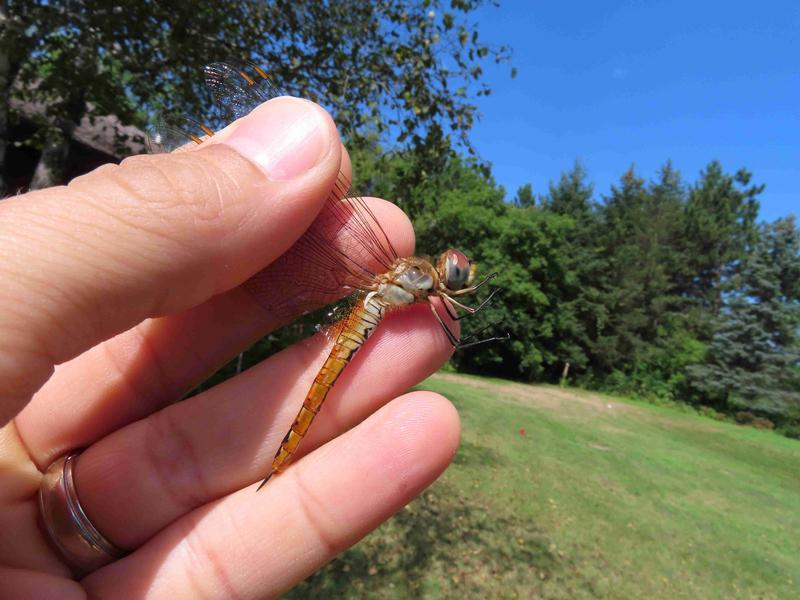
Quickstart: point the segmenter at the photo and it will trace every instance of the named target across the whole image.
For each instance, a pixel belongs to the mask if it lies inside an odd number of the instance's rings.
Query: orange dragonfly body
[[[358,295],[348,314],[337,325],[332,349],[315,378],[294,421],[276,453],[269,472],[259,488],[289,464],[307,431],[342,372],[380,323],[387,311],[415,303],[426,302],[453,347],[463,347],[486,341],[461,344],[430,301],[431,297],[441,297],[449,318],[455,320],[481,309],[493,297],[494,291],[477,309],[463,305],[456,298],[473,292],[495,274],[474,285],[476,267],[463,253],[454,249],[446,250],[435,262],[419,257],[399,257],[377,219],[362,197],[349,193],[349,183],[341,172],[335,186],[314,223],[286,254],[244,286],[257,297],[277,281],[291,281],[295,293],[279,306],[271,305],[268,309],[288,318],[351,293]],[[281,95],[263,70],[251,64],[212,63],[204,69],[206,82],[227,120],[232,121],[245,115],[262,102]],[[200,144],[214,132],[201,122],[181,117],[161,120],[150,135],[150,146],[153,151],[170,151],[187,143]],[[298,278],[298,260],[302,261],[303,278]],[[453,305],[465,311],[465,315],[457,315]]]

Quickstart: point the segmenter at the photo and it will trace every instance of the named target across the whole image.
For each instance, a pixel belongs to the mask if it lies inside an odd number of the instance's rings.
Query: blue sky
[[[792,213],[800,213],[800,2],[780,1],[745,2],[661,1],[502,1],[499,8],[485,7],[478,14],[482,41],[513,46],[517,78],[509,79],[509,66],[489,67],[486,74],[494,94],[478,101],[482,116],[471,137],[481,157],[491,162],[496,181],[504,186],[510,199],[520,185],[530,182],[537,193],[545,193],[549,182],[579,159],[588,170],[599,198],[632,162],[639,174],[649,179],[668,158],[689,181],[712,159],[719,159],[729,173],[743,166],[754,174],[754,182],[768,185],[761,198],[761,218],[769,220]]]

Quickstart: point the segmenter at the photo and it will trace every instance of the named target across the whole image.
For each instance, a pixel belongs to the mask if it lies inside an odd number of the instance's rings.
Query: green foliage
[[[558,361],[556,354],[559,314],[553,302],[567,274],[562,248],[568,231],[574,226],[571,219],[544,211],[533,206],[517,207],[504,203],[504,193],[475,161],[464,160],[452,154],[440,170],[422,180],[415,176],[409,181],[405,178],[419,158],[409,153],[387,155],[378,161],[357,151],[353,158],[359,180],[365,183],[369,193],[381,193],[396,200],[412,217],[417,235],[417,254],[436,256],[448,247],[458,247],[479,265],[478,279],[496,271],[499,275],[492,283],[502,287],[501,297],[478,314],[461,322],[467,333],[487,328],[486,335],[508,332],[511,336],[509,343],[485,345],[456,355],[452,361],[459,368],[525,378],[541,378],[550,364]],[[487,286],[469,302],[478,305],[491,291]]]
[[[648,399],[689,402],[732,413],[745,407],[778,422],[798,420],[797,289],[800,274],[796,230],[791,220],[760,228],[754,223],[761,186],[751,186],[745,171],[729,176],[713,161],[694,184],[686,184],[669,162],[650,183],[629,169],[601,203],[593,200],[593,189],[580,163],[561,176],[537,202],[530,186],[521,187],[512,203],[504,202],[504,193],[478,163],[451,154],[440,156],[437,169],[420,176],[421,154],[393,153],[383,155],[375,145],[353,155],[357,173],[370,192],[395,199],[412,217],[418,237],[418,253],[436,255],[449,246],[457,247],[477,261],[483,273],[496,270],[503,295],[478,315],[462,321],[467,333],[487,327],[492,334],[508,331],[511,340],[457,353],[452,362],[458,369],[530,380],[558,382],[567,362],[571,380]],[[727,365],[740,355],[746,358],[734,373]],[[489,291],[482,290],[472,302],[477,305]],[[735,315],[749,315],[749,326]]]
[[[199,73],[206,62],[233,56],[268,66],[274,79],[287,91],[325,103],[345,133],[355,166],[357,190],[397,201],[415,223],[419,254],[436,255],[448,247],[457,247],[479,263],[481,276],[495,271],[503,294],[478,314],[462,321],[465,332],[510,333],[509,342],[477,347],[456,355],[451,363],[456,368],[529,380],[559,381],[568,364],[570,381],[666,401],[682,400],[728,412],[748,412],[775,422],[785,432],[800,420],[800,366],[798,296],[800,270],[797,227],[792,219],[759,228],[756,223],[761,185],[753,185],[747,170],[730,174],[714,161],[690,184],[668,162],[651,182],[629,169],[608,193],[598,199],[583,167],[578,163],[538,197],[528,183],[508,203],[484,162],[456,154],[455,147],[471,149],[467,135],[474,121],[476,98],[490,92],[481,79],[484,62],[507,60],[508,49],[487,47],[467,20],[483,1],[397,0],[297,3],[286,0],[203,3],[134,3],[122,9],[106,0],[64,4],[36,0],[4,4],[0,68],[5,113],[0,114],[0,155],[9,141],[8,110],[15,119],[29,106],[46,104],[36,134],[22,142],[39,147],[56,162],[65,158],[63,141],[80,120],[114,112],[127,122],[142,123],[162,108],[203,115],[209,103]],[[244,367],[309,330],[308,321],[265,339],[246,358]],[[476,306],[491,292],[488,285],[470,300]]]
[[[504,202],[504,193],[478,163],[448,153],[438,170],[421,177],[416,169],[421,156],[413,152],[383,152],[374,142],[351,153],[358,182],[368,193],[393,198],[411,215],[417,235],[417,254],[435,256],[448,247],[457,247],[479,264],[478,278],[496,271],[501,294],[481,312],[461,321],[463,335],[481,331],[480,337],[509,333],[511,339],[456,352],[449,368],[530,381],[559,382],[568,362],[568,379],[578,384],[626,394],[658,404],[691,403],[684,408],[720,419],[744,411],[776,424],[780,432],[795,436],[800,419],[800,350],[798,343],[800,268],[800,235],[792,218],[750,230],[746,225],[732,229],[755,242],[718,242],[717,247],[727,246],[727,261],[718,270],[727,275],[708,290],[687,274],[688,254],[697,251],[684,238],[692,214],[693,190],[711,187],[706,179],[734,181],[711,165],[693,185],[686,185],[668,162],[654,181],[646,182],[629,169],[602,203],[593,200],[593,189],[579,163],[561,176],[537,202]],[[739,213],[719,217],[726,222],[749,223],[753,198],[738,203]],[[291,337],[270,337],[247,360],[253,360]],[[491,291],[486,285],[468,303],[478,305]],[[532,191],[525,187],[516,198],[533,198]],[[712,297],[720,298],[721,305],[715,309]]]
[[[536,200],[532,190],[531,184],[525,184],[519,188],[513,202],[517,206],[521,208],[529,208],[535,206]]]
[[[691,187],[685,204],[681,230],[682,247],[680,252],[683,260],[676,273],[681,278],[681,286],[687,295],[702,302],[715,313],[719,310],[721,302],[721,282],[758,236],[756,221],[759,205],[756,197],[763,191],[764,186],[750,186],[751,174],[742,169],[732,176],[724,173],[721,164],[713,160],[702,174],[697,184]]]
[[[479,42],[477,25],[467,19],[484,1],[394,0],[297,3],[287,0],[227,0],[219,2],[136,2],[123,5],[105,0],[64,3],[41,0],[10,0],[2,9],[3,26],[0,48],[9,61],[0,61],[1,107],[16,113],[37,104],[48,106],[36,136],[23,142],[40,145],[56,133],[67,137],[82,118],[116,113],[124,122],[142,125],[160,109],[207,116],[210,102],[201,77],[203,64],[228,58],[247,59],[265,67],[283,90],[324,103],[347,136],[357,140],[365,131],[375,131],[398,143],[414,147],[437,140],[441,151],[450,145],[450,134],[470,150],[468,135],[476,114],[475,98],[491,92],[482,79],[485,61],[506,62],[510,50]],[[0,127],[0,142],[9,143],[8,131]],[[437,137],[428,136],[430,131],[444,132]]]
[[[717,320],[705,362],[691,369],[693,387],[720,403],[733,409],[743,407],[777,420],[800,420],[800,378],[797,367],[800,362],[800,336],[797,331],[800,320],[800,234],[793,218],[785,218],[763,226],[755,246],[725,286],[724,309]]]

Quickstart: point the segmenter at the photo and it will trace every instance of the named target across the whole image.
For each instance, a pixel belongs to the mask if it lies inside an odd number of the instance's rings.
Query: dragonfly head
[[[471,286],[475,279],[476,265],[461,252],[451,248],[444,252],[440,257],[437,263],[437,270],[440,280],[449,291],[457,291],[467,287]]]

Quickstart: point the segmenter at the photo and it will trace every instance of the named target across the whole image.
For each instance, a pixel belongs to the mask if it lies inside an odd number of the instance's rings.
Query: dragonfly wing
[[[290,250],[272,265],[252,278],[245,286],[267,310],[283,319],[323,306],[359,289],[364,289],[373,283],[375,274],[388,271],[398,255],[367,201],[350,190],[350,181],[340,172],[334,187],[314,223]],[[228,61],[208,64],[204,69],[205,81],[224,117],[229,122],[242,117],[265,101],[285,94],[264,69],[245,61]],[[274,290],[284,289],[289,281],[293,282],[293,290],[279,299]]]
[[[222,119],[229,123],[246,115],[260,104],[271,99],[285,94],[274,84],[267,73],[258,66],[248,62],[235,62],[231,61],[211,63],[204,67],[205,84],[214,97],[218,108],[222,113]]]
[[[201,144],[204,140],[213,135],[213,131],[206,125],[187,116],[181,115],[160,115],[154,124],[147,129],[147,145],[150,153],[167,153]]]
[[[389,270],[398,258],[398,254],[376,216],[371,202],[349,190],[350,180],[340,171],[335,184],[315,221],[293,247],[271,265],[250,279],[244,286],[262,307],[281,321],[287,321],[296,316],[333,302],[357,290],[366,290],[374,283],[375,275]],[[250,63],[223,62],[209,64],[204,69],[205,80],[227,124],[244,116],[261,103],[282,94],[265,71]],[[172,151],[188,144],[199,145],[214,134],[202,121],[180,116],[161,119],[149,134],[149,145],[153,151]]]
[[[335,189],[311,226],[291,248],[268,267],[255,275],[245,284],[245,288],[266,311],[283,321],[326,305],[358,290],[368,291],[374,283],[376,274],[388,271],[397,257],[387,237],[384,245],[380,241],[385,234],[372,207],[374,202],[379,208],[379,201],[359,197],[340,199]]]

